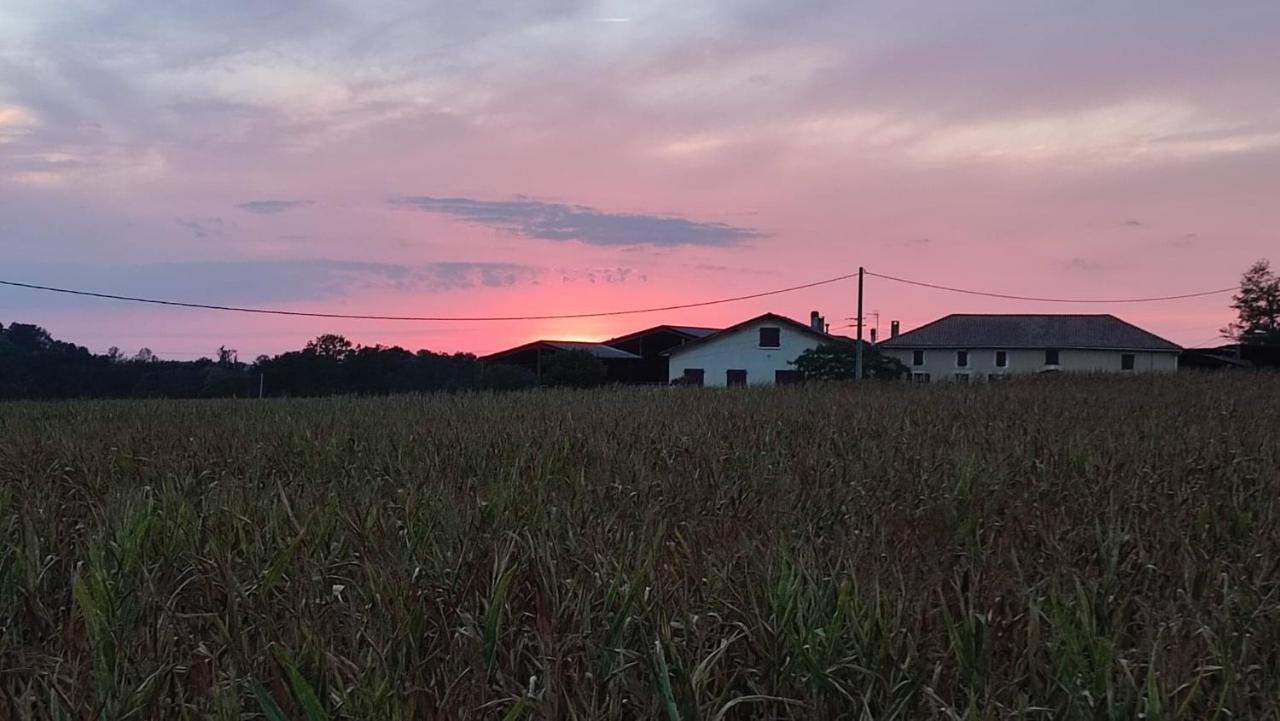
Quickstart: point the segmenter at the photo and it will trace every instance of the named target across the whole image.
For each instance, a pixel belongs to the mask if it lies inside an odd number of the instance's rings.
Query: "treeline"
[[[161,360],[145,348],[130,357],[113,348],[105,354],[94,354],[84,347],[53,338],[45,329],[32,324],[15,323],[0,327],[0,399],[127,398],[215,398],[271,396],[305,396],[525,388],[536,384],[536,377],[526,369],[500,365],[485,366],[471,353],[442,354],[424,350],[413,352],[400,347],[358,346],[339,335],[323,335],[301,349],[242,363],[234,349],[220,348],[214,358],[187,361]]]

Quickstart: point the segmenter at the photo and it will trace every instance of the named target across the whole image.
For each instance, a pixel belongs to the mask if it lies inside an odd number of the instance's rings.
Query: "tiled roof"
[[[715,328],[688,326],[679,326],[664,324],[636,331],[603,341],[607,344],[616,344],[632,340],[639,337],[659,333],[674,333],[685,336],[690,339],[700,339],[716,333],[721,329]]]
[[[953,314],[881,343],[886,348],[1063,348],[1161,351],[1179,351],[1179,346],[1111,315],[999,314]]]
[[[815,331],[808,325],[787,317],[772,313],[766,313],[741,322],[722,330],[711,333],[707,335],[666,351],[664,355],[673,356],[705,343],[714,341],[721,336],[727,336],[745,327],[758,322],[768,322],[776,324],[789,326],[798,331],[812,336],[824,342],[830,342],[838,340],[839,338],[820,331]]]
[[[698,338],[709,336],[718,332],[722,329],[717,328],[686,326],[666,326],[675,331]]]

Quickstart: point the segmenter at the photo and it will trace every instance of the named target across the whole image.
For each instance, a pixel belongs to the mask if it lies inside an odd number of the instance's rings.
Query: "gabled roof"
[[[953,314],[878,344],[886,348],[994,348],[1031,349],[1050,348],[1179,352],[1179,346],[1109,314],[1093,315],[1073,314]]]
[[[751,318],[719,331],[691,341],[670,350],[663,354],[669,356],[682,353],[689,349],[731,334],[745,327],[762,322],[769,322],[782,326],[786,326],[798,331],[812,336],[823,342],[833,342],[840,341],[839,337],[812,329],[809,325],[784,316],[772,313],[766,313],[761,315]]]
[[[565,351],[579,350],[589,352],[594,356],[603,360],[632,360],[642,358],[632,353],[612,347],[605,343],[578,341],[538,340],[481,357],[481,360],[495,360],[529,350],[542,349]]]
[[[603,341],[610,345],[631,340],[635,338],[660,332],[670,332],[684,336],[690,340],[703,338],[721,331],[717,328],[690,326],[679,326],[663,324],[630,333]]]

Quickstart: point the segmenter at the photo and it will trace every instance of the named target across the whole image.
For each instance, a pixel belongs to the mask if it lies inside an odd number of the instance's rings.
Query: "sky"
[[[473,0],[469,2],[379,1],[4,0],[0,5],[0,279],[179,301],[351,314],[456,316],[579,313],[695,302],[806,283],[857,270],[1008,294],[1080,298],[1162,296],[1228,287],[1255,259],[1280,256],[1280,2],[1266,1],[974,2]],[[32,322],[94,350],[150,348],[162,357],[184,359],[232,346],[244,357],[295,349],[322,332],[340,333],[359,343],[484,353],[537,338],[601,339],[658,323],[725,326],[769,310],[804,320],[816,308],[843,334],[856,310],[854,284],[844,282],[771,298],[657,314],[558,321],[479,323],[348,321],[255,316],[137,305],[0,287],[0,323]],[[1231,316],[1229,295],[1143,305],[1059,305],[964,296],[871,278],[865,289],[868,322],[886,332],[892,318],[908,329],[951,312],[1111,312],[1186,346],[1210,344]]]

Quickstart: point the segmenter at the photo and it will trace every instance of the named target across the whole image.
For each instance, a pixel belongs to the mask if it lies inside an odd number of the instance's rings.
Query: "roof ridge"
[[[1180,346],[1111,313],[953,313],[884,341],[887,348],[901,348],[916,345],[923,347],[1049,347],[1171,351],[1179,350]]]

